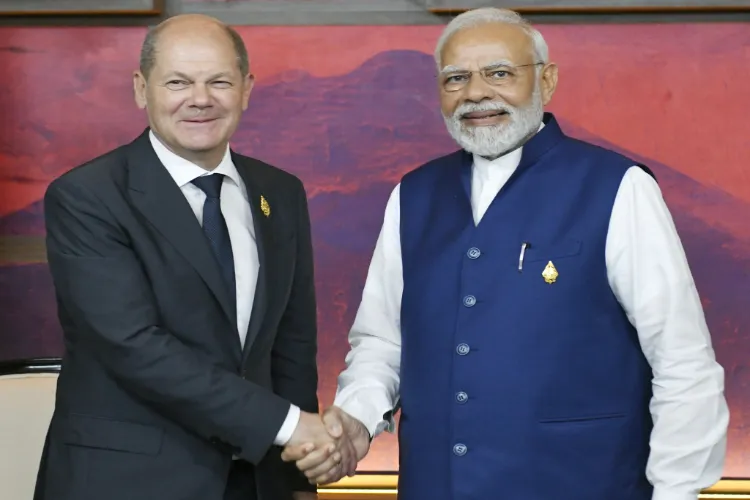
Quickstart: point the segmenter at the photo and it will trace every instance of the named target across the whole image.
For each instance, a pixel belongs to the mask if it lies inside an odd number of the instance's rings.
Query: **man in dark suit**
[[[316,498],[315,489],[295,467],[280,460],[281,447],[295,445],[335,448],[348,443],[329,437],[317,412],[316,313],[309,214],[303,185],[296,177],[264,163],[232,152],[227,144],[247,106],[253,82],[245,46],[235,31],[211,18],[193,15],[170,18],[148,34],[143,46],[140,70],[134,74],[136,102],[148,114],[149,128],[136,140],[66,173],[50,185],[45,198],[48,254],[65,340],[65,353],[58,385],[56,407],[45,446],[35,494],[36,500],[299,500]]]

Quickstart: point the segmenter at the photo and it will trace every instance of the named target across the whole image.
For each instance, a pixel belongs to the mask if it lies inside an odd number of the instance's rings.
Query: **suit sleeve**
[[[48,260],[59,303],[75,325],[68,333],[75,336],[74,341],[92,353],[109,373],[123,388],[150,405],[165,416],[255,465],[266,455],[290,407],[289,403],[269,390],[256,385],[221,367],[203,353],[184,344],[174,335],[162,327],[151,287],[129,238],[108,209],[91,190],[64,177],[50,184],[45,197]]]
[[[272,351],[272,369],[274,392],[299,407],[303,412],[318,413],[317,386],[318,382],[317,365],[317,321],[314,276],[314,265],[310,221],[306,195],[303,185],[298,180],[297,238],[296,261],[291,294],[279,325],[277,336]],[[294,463],[283,464],[288,481],[294,491],[315,491],[315,486],[309,484],[308,480],[296,467]]]

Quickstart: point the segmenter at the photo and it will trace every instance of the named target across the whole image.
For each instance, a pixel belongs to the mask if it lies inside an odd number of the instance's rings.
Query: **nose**
[[[204,108],[210,106],[211,102],[211,97],[210,92],[206,84],[201,83],[197,83],[192,86],[191,105],[200,108]]]
[[[490,85],[479,74],[475,73],[471,75],[464,89],[464,94],[465,100],[472,102],[480,102],[486,99],[492,99],[494,96],[494,92]]]

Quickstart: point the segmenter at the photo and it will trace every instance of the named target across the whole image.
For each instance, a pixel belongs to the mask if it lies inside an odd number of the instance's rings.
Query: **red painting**
[[[551,25],[540,27],[560,68],[560,84],[551,106],[567,133],[619,150],[649,165],[658,177],[681,234],[702,297],[718,357],[724,368],[732,416],[726,472],[727,477],[750,477],[750,437],[742,430],[750,424],[750,197],[750,127],[747,120],[750,98],[747,74],[750,63],[750,31],[745,24]],[[321,402],[330,405],[347,348],[346,332],[352,323],[389,192],[402,174],[431,158],[457,148],[446,133],[438,109],[432,51],[440,26],[394,27],[248,27],[239,29],[248,45],[258,83],[233,146],[242,153],[252,155],[299,175],[308,187],[316,253],[320,332]],[[145,31],[141,28],[0,28],[0,62],[5,72],[0,101],[3,116],[0,141],[0,358],[59,355],[63,349],[43,249],[44,224],[40,201],[50,180],[76,165],[134,138],[146,124],[133,102],[131,78]],[[397,470],[396,439],[390,436],[379,438],[361,470]]]

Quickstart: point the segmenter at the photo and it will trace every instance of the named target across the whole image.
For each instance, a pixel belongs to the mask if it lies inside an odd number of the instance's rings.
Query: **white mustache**
[[[488,102],[476,103],[465,103],[459,106],[454,113],[454,118],[460,118],[464,115],[473,112],[493,111],[504,112],[510,115],[515,114],[515,108],[498,102],[486,101]]]

